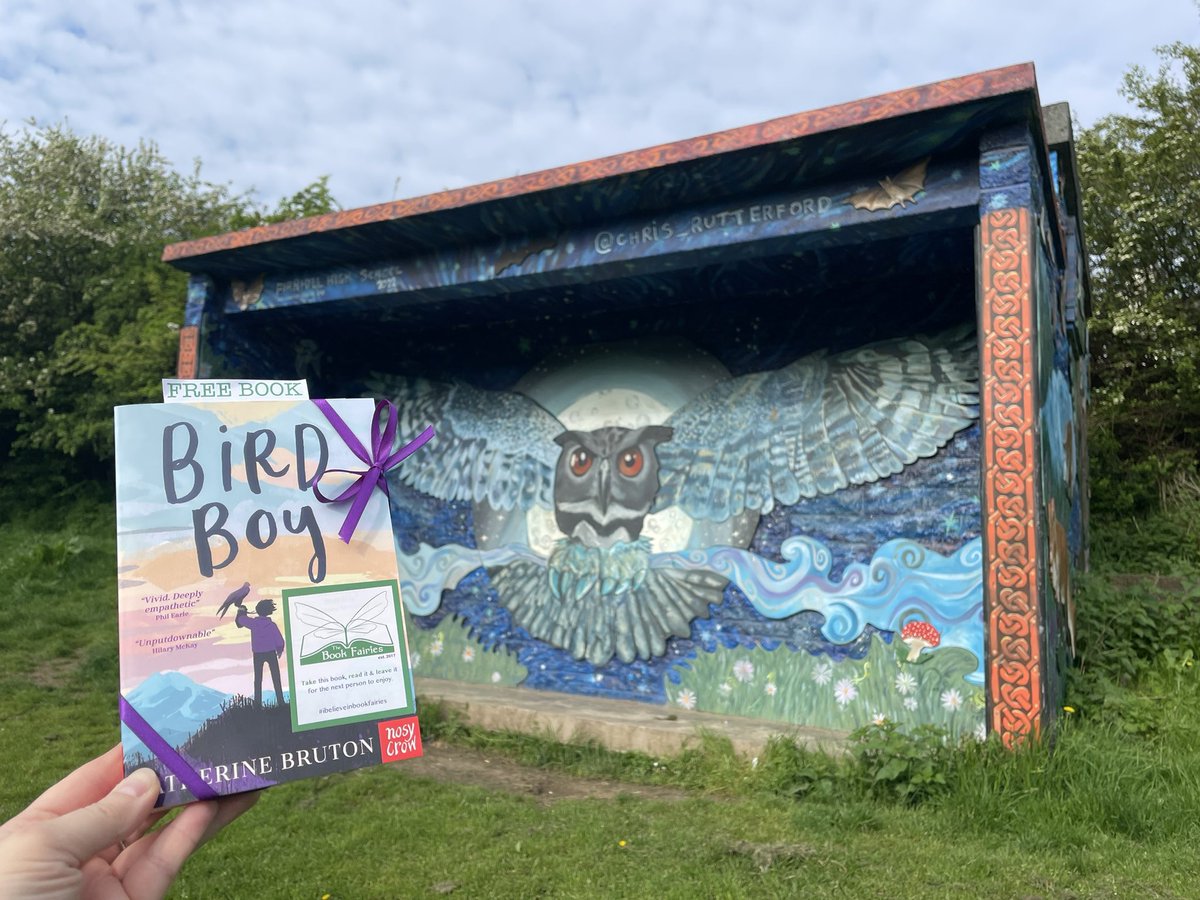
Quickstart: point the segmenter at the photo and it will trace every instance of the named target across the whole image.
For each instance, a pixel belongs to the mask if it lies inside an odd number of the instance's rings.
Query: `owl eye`
[[[582,448],[578,448],[572,452],[569,462],[569,466],[572,473],[576,476],[582,476],[588,472],[592,465],[593,461],[592,455],[586,450]]]
[[[642,452],[635,448],[624,450],[619,456],[618,461],[618,470],[623,476],[630,477],[635,477],[642,471],[644,464],[644,460]]]

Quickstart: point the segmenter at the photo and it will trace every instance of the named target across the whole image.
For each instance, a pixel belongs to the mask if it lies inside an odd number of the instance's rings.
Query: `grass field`
[[[452,891],[455,897],[794,897],[1200,897],[1200,676],[1186,647],[1133,647],[1135,676],[1106,693],[1093,677],[1086,695],[1094,705],[1066,718],[1053,753],[1040,745],[1015,754],[972,742],[951,753],[939,742],[877,732],[857,755],[839,763],[778,743],[753,766],[711,740],[671,761],[556,744],[525,736],[478,733],[426,710],[427,755],[452,742],[557,771],[630,782],[630,792],[613,798],[557,800],[419,779],[399,765],[304,781],[268,790],[257,807],[189,862],[172,896],[337,898],[432,896]],[[113,508],[84,490],[71,502],[0,525],[0,584],[4,584],[0,633],[0,815],[7,818],[54,779],[117,741]],[[634,796],[637,783],[682,787],[679,797]]]

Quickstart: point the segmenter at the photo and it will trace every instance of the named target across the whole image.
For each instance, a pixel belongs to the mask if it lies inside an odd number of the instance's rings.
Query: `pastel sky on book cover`
[[[247,545],[241,530],[255,509],[275,511],[309,506],[322,533],[329,585],[395,576],[395,555],[386,496],[376,489],[348,546],[336,537],[349,504],[325,504],[296,486],[295,426],[322,423],[329,449],[328,467],[358,471],[366,468],[335,435],[314,405],[306,402],[293,404],[265,403],[224,404],[219,407],[177,404],[125,407],[118,412],[118,568],[120,576],[121,691],[127,692],[156,671],[179,670],[196,681],[229,693],[246,693],[252,685],[251,656],[242,649],[248,637],[236,627],[232,612],[218,618],[217,609],[229,594],[247,581],[251,582],[250,608],[260,599],[280,600],[284,588],[310,585],[308,566],[314,550],[308,534],[290,535],[280,521],[276,540],[264,550]],[[201,438],[195,455],[204,472],[204,489],[187,503],[167,504],[164,485],[162,429],[185,419],[192,422]],[[239,539],[239,552],[232,562],[205,578],[198,569],[192,512],[214,499],[229,507],[228,528]],[[250,493],[240,446],[247,427],[263,428],[267,418],[280,443],[267,459],[276,472],[288,467],[282,477],[261,476],[261,494]],[[370,433],[372,401],[333,401],[334,408],[364,443]],[[146,608],[180,602],[197,601],[186,617],[158,619]],[[223,491],[220,442],[232,437],[231,492]],[[155,653],[151,640],[165,636],[197,635],[177,642],[169,653]],[[223,541],[213,540],[214,562],[220,562],[225,554]],[[190,473],[180,473],[178,490],[185,493],[190,489]]]

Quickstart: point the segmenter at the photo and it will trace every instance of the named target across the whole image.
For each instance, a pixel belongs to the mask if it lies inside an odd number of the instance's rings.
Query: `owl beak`
[[[609,493],[610,489],[611,475],[608,460],[599,460],[599,479],[598,504],[601,516],[606,515],[610,497]]]

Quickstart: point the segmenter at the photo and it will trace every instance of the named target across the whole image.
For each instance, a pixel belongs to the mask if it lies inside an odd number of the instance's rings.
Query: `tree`
[[[1177,43],[1159,49],[1162,65],[1153,73],[1136,66],[1125,77],[1122,94],[1135,105],[1135,114],[1107,116],[1082,133],[1077,150],[1084,196],[1084,221],[1091,259],[1094,315],[1090,327],[1093,364],[1092,398],[1093,508],[1100,512],[1133,513],[1153,510],[1169,485],[1195,476],[1200,435],[1200,231],[1200,145],[1194,137],[1200,127],[1200,48]]]
[[[282,198],[273,211],[268,212],[258,207],[245,207],[237,214],[231,226],[233,230],[324,214],[341,208],[328,188],[328,175],[319,178],[289,197]]]
[[[150,143],[129,150],[97,137],[81,137],[62,126],[28,126],[14,134],[0,129],[0,447],[107,459],[112,454],[112,406],[156,399],[160,378],[172,374],[186,289],[186,276],[159,261],[165,243],[335,208],[324,177],[267,212],[242,195],[201,180],[198,165],[191,175],[180,175]]]

